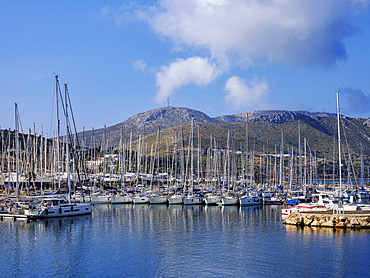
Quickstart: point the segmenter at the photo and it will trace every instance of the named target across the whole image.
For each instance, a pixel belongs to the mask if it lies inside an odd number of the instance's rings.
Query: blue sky
[[[202,111],[212,117],[261,109],[279,109],[335,112],[335,92],[341,89],[340,102],[342,114],[353,117],[369,117],[370,93],[370,79],[368,75],[370,64],[370,21],[368,0],[248,0],[166,0],[154,1],[0,1],[0,90],[1,94],[0,111],[0,128],[14,128],[14,102],[18,103],[23,130],[28,131],[35,123],[38,134],[42,124],[44,132],[50,133],[55,130],[54,75],[58,73],[61,84],[67,82],[78,130],[109,126],[123,121],[134,114],[167,105],[169,97],[171,106],[186,107]]]

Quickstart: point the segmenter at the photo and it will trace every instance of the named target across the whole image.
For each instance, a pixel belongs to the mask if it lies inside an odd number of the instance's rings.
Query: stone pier
[[[346,228],[370,228],[370,215],[357,215],[353,214],[349,215],[342,214],[336,215],[326,215],[310,214],[290,213],[286,218],[283,223],[287,225],[305,226],[318,227]]]

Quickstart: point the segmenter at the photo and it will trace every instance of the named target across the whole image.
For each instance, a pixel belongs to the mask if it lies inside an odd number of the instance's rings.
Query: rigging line
[[[353,174],[355,181],[356,184],[357,182],[357,178],[355,174],[353,162],[351,156],[349,145],[347,139],[346,133],[344,128],[344,124],[342,120],[342,127],[343,127],[342,129],[343,131],[346,144],[349,158],[349,162],[352,169]]]

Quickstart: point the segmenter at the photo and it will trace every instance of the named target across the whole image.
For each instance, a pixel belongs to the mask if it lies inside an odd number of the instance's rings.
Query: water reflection
[[[92,276],[97,277],[108,276],[112,277],[129,276],[189,277],[206,276],[288,276],[292,273],[308,273],[328,276],[332,275],[341,276],[352,274],[363,277],[368,272],[366,259],[370,254],[369,230],[345,230],[288,226],[282,224],[280,206],[257,206],[249,207],[227,206],[200,206],[129,204],[103,205],[94,205],[92,215],[67,218],[41,220],[28,223],[24,222],[0,221],[0,234],[2,241],[0,252],[6,255],[7,261],[1,262],[2,276],[29,276],[29,265],[37,261],[37,269],[32,276]]]

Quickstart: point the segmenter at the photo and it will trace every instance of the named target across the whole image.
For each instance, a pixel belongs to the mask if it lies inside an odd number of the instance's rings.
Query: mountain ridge
[[[247,121],[247,115],[249,123],[256,123],[259,129],[275,133],[270,135],[278,140],[282,136],[277,136],[277,130],[283,130],[284,136],[298,137],[298,120],[302,125],[309,127],[312,134],[316,134],[320,140],[328,140],[336,135],[336,113],[300,111],[274,110],[258,110],[229,115],[223,115],[213,118],[200,111],[183,107],[177,107],[167,106],[135,114],[124,121],[109,127],[105,128],[105,138],[103,141],[104,128],[95,129],[92,137],[92,131],[85,131],[84,137],[85,147],[92,147],[93,145],[91,140],[94,136],[93,142],[95,147],[105,142],[105,148],[118,146],[122,135],[127,143],[131,136],[133,141],[144,134],[147,138],[151,134],[156,135],[159,129],[162,130],[170,129],[179,131],[181,124],[185,125],[190,124],[192,117],[195,125],[209,126],[213,127],[207,131],[207,127],[201,131],[209,134],[211,129],[216,129],[217,124],[224,126],[220,130],[219,136],[223,138],[227,137],[227,129],[233,128],[234,124]],[[358,121],[354,121],[357,129],[363,133],[362,138],[370,138],[370,121],[367,119],[361,119]],[[344,123],[349,122],[354,118],[342,117]],[[360,141],[365,144],[361,138],[354,137],[355,142]],[[268,140],[267,135],[264,135],[259,139]],[[79,139],[83,139],[81,131],[78,135]],[[315,143],[316,139],[312,137],[310,141]]]

